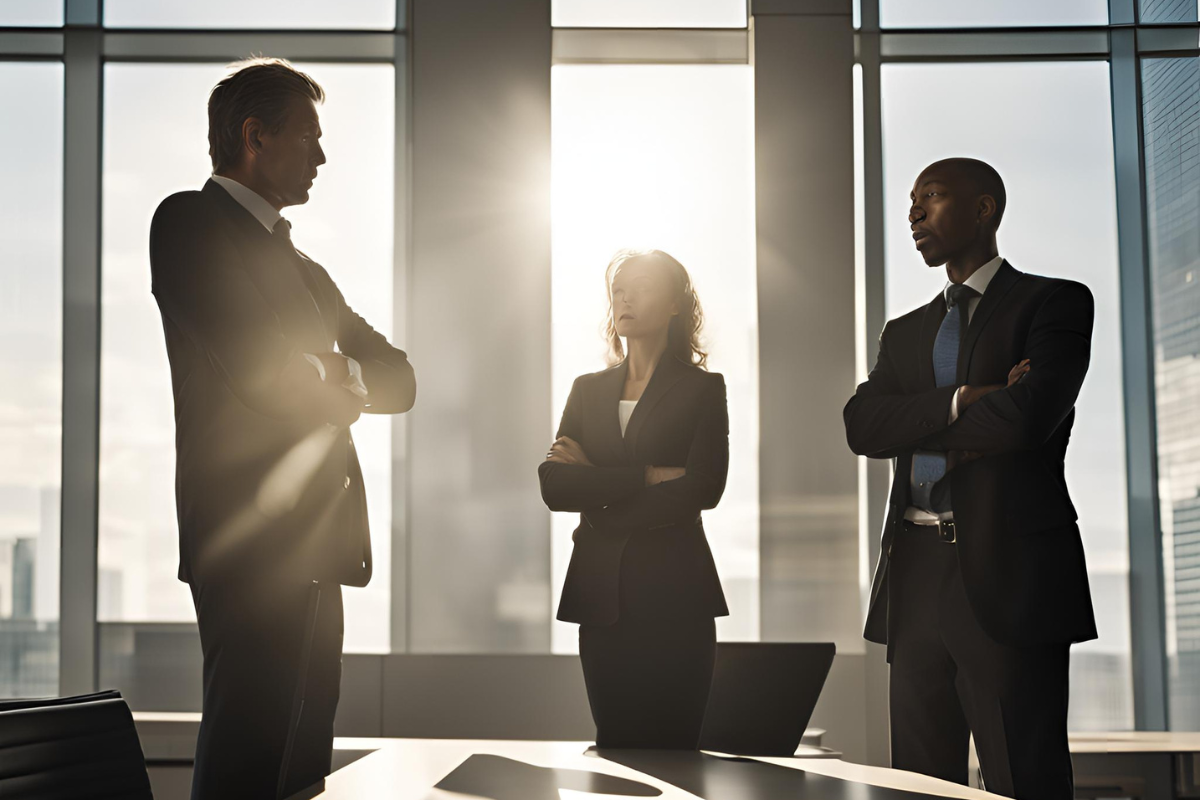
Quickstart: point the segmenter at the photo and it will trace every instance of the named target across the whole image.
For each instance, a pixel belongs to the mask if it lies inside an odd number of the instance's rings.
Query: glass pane
[[[1200,60],[1193,58],[1143,60],[1143,98],[1146,186],[1153,318],[1160,512],[1164,566],[1167,648],[1169,667],[1169,723],[1173,730],[1194,730],[1200,727],[1200,415],[1200,255],[1200,102]]]
[[[21,188],[0,194],[0,338],[11,345],[0,351],[0,696],[46,696],[58,692],[58,657],[62,358],[63,66],[56,63],[0,62],[0,106],[10,118],[33,121],[37,124],[0,126],[0,152],[21,155],[0,161],[0,185]]]
[[[663,28],[743,28],[747,26],[747,0],[552,0],[551,9],[552,25],[556,27]]]
[[[598,330],[607,310],[604,270],[615,251],[626,246],[664,249],[680,260],[691,273],[705,313],[710,369],[725,375],[731,424],[731,460],[727,488],[718,508],[705,513],[705,525],[732,614],[717,621],[722,639],[755,640],[758,636],[758,411],[756,266],[754,215],[753,77],[747,66],[563,66],[552,69],[552,353],[553,419],[548,421],[548,442],[554,435],[574,377],[604,368],[604,344]],[[554,514],[552,563],[553,603],[557,603],[572,545],[570,537],[579,515]],[[553,652],[574,652],[577,646],[577,626],[556,622],[552,640]]]
[[[1196,22],[1198,18],[1197,13],[1198,9],[1196,0],[1140,0],[1140,20],[1144,23]]]
[[[195,619],[190,592],[176,577],[178,554],[174,491],[174,427],[172,394],[160,314],[151,293],[147,247],[150,219],[160,200],[179,190],[200,189],[212,170],[208,155],[206,103],[210,88],[225,74],[222,65],[110,64],[106,66],[103,195],[99,616],[102,621],[179,621]],[[394,67],[387,65],[317,65],[298,65],[326,88],[327,100],[320,110],[327,159],[308,205],[286,209],[297,245],[327,268],[354,309],[389,338],[392,330],[393,230]],[[365,415],[353,428],[366,483],[376,572],[368,588],[345,590],[347,651],[388,651],[389,643],[391,512],[391,417]]]
[[[1049,3],[1042,0],[1007,0],[1001,3],[990,0],[880,0],[880,27],[892,28],[1007,27],[1081,25],[1108,25],[1108,0],[1055,0]]]
[[[322,0],[209,0],[203,3],[163,2],[159,0],[104,0],[104,26],[116,28],[204,28],[227,29],[371,29],[392,30],[396,22],[396,0],[343,0],[335,4]]]
[[[64,23],[64,0],[5,0],[0,6],[0,27],[61,27]]]
[[[924,166],[945,156],[960,155],[980,158],[995,166],[1005,179],[1009,203],[999,235],[1000,253],[1021,271],[1080,280],[1092,290],[1096,305],[1090,368],[1077,404],[1077,415],[1066,462],[1066,476],[1080,518],[1100,639],[1072,647],[1070,723],[1071,730],[1118,730],[1132,727],[1128,581],[1128,549],[1115,192],[1108,68],[1107,63],[1015,63],[1011,64],[887,65],[882,74],[885,168],[886,304],[889,319],[929,302],[945,284],[945,271],[926,267],[914,249],[907,218],[911,185]],[[937,125],[913,125],[914,109],[922,108],[929,97],[956,97],[956,113],[939,119]]]

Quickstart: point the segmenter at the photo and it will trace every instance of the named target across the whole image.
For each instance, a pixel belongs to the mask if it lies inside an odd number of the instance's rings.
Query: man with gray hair
[[[177,456],[176,481],[180,550],[179,576],[192,590],[204,658],[203,713],[196,753],[192,798],[283,797],[320,780],[330,772],[334,718],[339,692],[343,627],[341,585],[366,586],[372,566],[364,484],[349,426],[363,413],[395,414],[410,410],[415,400],[415,376],[406,356],[353,311],[325,269],[295,248],[282,208],[306,203],[318,169],[325,162],[317,107],[325,93],[313,79],[278,58],[240,62],[212,91],[208,106],[212,176],[200,190],[175,193],[158,206],[150,231],[152,290],[161,311],[174,393]]]

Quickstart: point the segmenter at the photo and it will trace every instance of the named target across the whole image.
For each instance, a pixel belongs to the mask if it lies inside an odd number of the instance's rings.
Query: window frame
[[[108,61],[217,61],[238,58],[255,46],[295,60],[390,63],[397,68],[395,189],[396,193],[395,306],[398,339],[406,326],[409,166],[406,153],[409,125],[407,2],[397,0],[397,26],[391,31],[260,31],[103,29],[100,0],[65,0],[64,28],[0,28],[0,59],[61,61],[65,66],[63,268],[63,443],[60,638],[60,693],[90,692],[98,683],[100,638],[96,615],[99,413],[100,205],[103,66]],[[1141,57],[1149,56],[1200,57],[1200,23],[1141,24],[1138,0],[1109,0],[1109,24],[1086,27],[919,29],[885,30],[879,26],[879,0],[855,0],[855,61],[861,67],[863,136],[860,342],[874,342],[884,323],[883,263],[881,67],[883,63],[1081,59],[1109,61],[1113,115],[1122,321],[1121,326],[1129,510],[1130,600],[1135,727],[1140,730],[1166,730],[1168,714],[1162,550],[1157,484],[1158,469],[1141,108]],[[744,63],[750,59],[754,11],[769,13],[779,0],[754,0],[748,29],[676,30],[616,29],[555,29],[553,63]],[[860,463],[860,493],[865,527],[877,531],[889,480],[886,462]],[[405,508],[407,457],[406,421],[393,425],[393,507]],[[407,524],[403,510],[393,518],[393,576],[406,575]],[[406,639],[406,592],[392,592],[392,651],[404,652]],[[872,564],[879,554],[876,537],[868,536],[860,558]],[[886,680],[885,672],[868,679]]]
[[[1109,25],[1101,26],[1018,28],[882,29],[879,22],[879,0],[856,0],[856,61],[862,69],[863,164],[862,311],[859,322],[860,342],[876,342],[886,320],[884,285],[883,160],[881,93],[881,66],[887,63],[912,63],[1083,60],[1109,61],[1114,143],[1129,534],[1131,657],[1135,730],[1166,730],[1169,723],[1162,543],[1158,503],[1153,344],[1151,323],[1141,96],[1141,57],[1155,55],[1200,56],[1200,23],[1141,25],[1138,0],[1109,0]],[[889,464],[874,460],[860,466],[860,484],[869,529],[878,531],[890,481]],[[868,536],[871,564],[879,557],[877,537]]]
[[[97,623],[97,582],[99,475],[101,262],[103,74],[105,64],[125,62],[186,63],[222,63],[236,60],[253,51],[266,51],[296,61],[393,64],[397,72],[395,114],[395,229],[393,309],[397,339],[404,338],[408,252],[408,90],[407,1],[396,0],[396,26],[391,30],[350,31],[292,30],[151,30],[102,27],[102,0],[65,0],[65,25],[60,28],[0,28],[0,60],[54,60],[64,64],[63,375],[62,485],[59,688],[62,695],[92,692],[99,683],[102,634],[114,636],[127,629],[158,630],[164,623]],[[404,575],[406,522],[403,513],[393,515],[393,574]],[[405,642],[406,600],[404,591],[392,593],[392,642]],[[396,508],[405,508],[407,458],[393,458],[392,491]],[[406,452],[406,418],[393,421],[392,452]],[[185,625],[178,639],[180,652],[188,648],[196,625]]]

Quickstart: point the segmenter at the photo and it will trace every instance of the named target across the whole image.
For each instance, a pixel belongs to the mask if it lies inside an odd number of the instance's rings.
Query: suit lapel
[[[610,463],[624,463],[626,459],[626,450],[621,434],[619,416],[619,402],[627,372],[627,362],[623,361],[602,374],[596,385],[595,394],[588,406],[589,412],[596,415],[595,429],[601,432],[601,440],[600,444],[604,451],[600,458]]]
[[[322,311],[316,295],[311,289],[316,282],[309,271],[307,275],[300,271],[309,269],[302,256],[292,248],[284,248],[258,220],[218,184],[210,179],[203,187],[203,192],[211,195],[223,210],[226,217],[239,233],[239,238],[254,250],[253,258],[247,259],[247,267],[256,271],[258,279],[279,286],[288,301],[289,309],[275,309],[279,316],[294,319],[301,326],[303,339],[309,340],[319,332],[322,351],[328,349],[331,341]]]
[[[956,379],[960,385],[966,383],[972,352],[983,330],[995,310],[1021,275],[1005,260],[992,278],[978,304],[972,316],[966,332],[966,336],[960,348],[956,370]]]
[[[918,352],[919,360],[919,366],[918,373],[921,390],[936,388],[936,380],[933,367],[933,350],[938,331],[946,312],[944,297],[940,293],[925,309],[922,320]]]
[[[648,416],[658,402],[683,376],[685,372],[683,362],[672,356],[664,354],[651,377],[629,420],[624,438],[626,451],[631,457],[636,450],[638,437]]]
[[[317,278],[312,266],[314,262],[298,250],[294,250],[295,254],[293,261],[309,295],[310,300],[320,320],[323,334],[328,341],[336,340],[336,335],[330,335],[330,328],[327,324],[327,317],[319,300],[324,298],[319,286]],[[336,314],[336,304],[331,311]],[[336,330],[336,323],[333,329]]]

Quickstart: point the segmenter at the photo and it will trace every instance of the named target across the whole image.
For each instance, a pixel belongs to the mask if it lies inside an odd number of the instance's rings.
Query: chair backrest
[[[152,793],[141,747],[130,711],[118,692],[102,692],[78,697],[6,701],[0,704],[0,797],[28,798],[32,800],[57,800],[61,798],[127,798],[131,800],[152,800]]]
[[[111,698],[121,699],[121,693],[116,690],[106,690],[93,693],[66,697],[34,698],[0,699],[0,712],[21,709],[63,705],[71,705]]]

